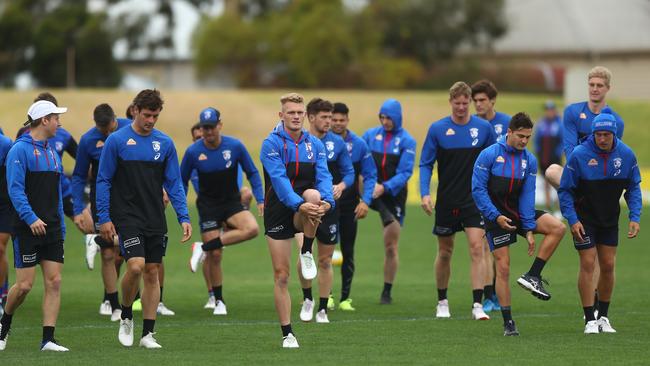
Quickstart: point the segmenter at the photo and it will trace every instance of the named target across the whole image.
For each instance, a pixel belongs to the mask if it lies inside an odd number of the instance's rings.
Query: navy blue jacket
[[[238,183],[239,165],[245,171],[252,188],[253,194],[258,203],[264,203],[264,197],[261,179],[259,173],[252,160],[247,150],[239,140],[228,136],[222,136],[220,145],[215,149],[208,148],[205,144],[203,139],[198,140],[188,147],[182,160],[180,169],[182,181],[186,192],[188,191],[188,182],[192,177],[193,171],[197,171],[198,181],[198,191],[197,205],[206,204],[217,205],[232,201],[240,202],[240,188]]]
[[[591,135],[592,121],[598,115],[591,112],[588,106],[588,102],[581,102],[572,104],[566,107],[564,111],[563,124],[564,128],[563,135],[563,147],[565,155],[567,159],[575,147],[581,143],[587,136]],[[616,134],[619,139],[623,139],[624,123],[620,116],[612,110],[611,113],[617,119],[617,132]]]
[[[488,147],[480,153],[475,163],[472,178],[472,196],[476,205],[485,219],[495,223],[498,216],[503,215],[513,220],[521,221],[523,230],[530,231],[536,229],[535,212],[535,187],[537,168],[536,158],[527,150],[518,150],[510,146],[505,141],[501,141]]]
[[[367,145],[374,159],[377,171],[377,182],[383,185],[386,192],[395,197],[402,196],[406,197],[407,193],[407,184],[413,172],[416,146],[416,140],[402,127],[402,114],[401,107],[398,101],[394,99],[389,99],[383,103],[380,109],[380,114],[384,114],[391,118],[394,126],[391,131],[386,131],[381,125],[367,130],[363,135],[363,139]]]
[[[30,134],[24,134],[18,138],[7,154],[7,169],[6,174],[9,196],[20,220],[16,222],[16,231],[31,234],[30,225],[40,219],[47,225],[47,235],[57,239],[62,239],[65,235],[65,227],[62,201],[61,182],[62,166],[59,156],[48,141],[35,141]]]
[[[495,111],[495,117],[491,120],[487,120],[493,127],[498,138],[496,139],[505,138],[511,117],[507,114],[501,112]]]
[[[562,132],[563,128],[561,119],[558,115],[555,119],[549,120],[543,118],[536,123],[534,135],[533,137],[534,141],[535,152],[541,164],[547,167],[552,162],[560,160],[563,152],[562,140],[563,136]]]
[[[624,190],[624,196],[629,208],[629,221],[639,222],[642,205],[642,197],[640,187],[641,178],[636,158],[632,150],[619,139],[615,139],[613,149],[610,153],[602,150],[595,144],[593,135],[573,150],[573,154],[569,158],[562,175],[560,186],[558,192],[562,214],[568,221],[571,226],[579,221],[587,225],[602,228],[612,228],[618,226],[620,211],[619,199]]]
[[[84,192],[87,180],[90,178],[90,200],[93,217],[96,213],[96,179],[98,174],[100,157],[106,140],[108,136],[101,133],[96,127],[92,127],[81,137],[77,151],[75,167],[73,173],[72,182],[73,207],[75,216],[81,214],[85,208],[84,201]],[[116,131],[131,124],[131,119],[118,118]],[[89,170],[92,171],[89,178]],[[94,217],[94,220],[98,219]]]
[[[190,222],[187,207],[186,199],[180,175],[177,153],[172,139],[155,128],[147,137],[137,134],[131,125],[113,133],[107,138],[101,155],[96,185],[98,218],[100,225],[112,221],[119,232],[124,228],[132,228],[148,234],[165,234],[167,230],[162,193],[163,186],[176,212],[179,223]]]
[[[7,161],[6,158],[9,151],[12,145],[12,140],[3,134],[0,137],[0,203],[0,209],[13,209],[8,193],[6,174],[6,165]]]
[[[352,212],[361,199],[369,206],[372,201],[372,195],[377,179],[377,172],[373,156],[364,140],[359,137],[348,129],[344,139],[354,170],[354,182],[352,186],[348,186],[341,196],[339,203],[341,210],[350,209]],[[363,177],[363,195],[359,194],[359,176]]]
[[[294,141],[290,135],[285,130],[283,122],[279,122],[267,138],[263,141],[260,156],[264,171],[265,181],[265,213],[281,204],[296,212],[304,200],[301,195],[307,189],[316,189],[320,193],[322,200],[327,201],[334,208],[335,204],[332,194],[332,177],[328,169],[327,160],[327,154],[324,146],[319,139],[304,130],[298,141]]]
[[[422,197],[430,194],[430,185],[434,163],[438,160],[438,176],[439,180],[436,199],[436,208],[455,209],[461,209],[473,206],[474,202],[470,194],[472,182],[472,173],[475,161],[482,150],[496,142],[496,134],[493,127],[487,121],[475,116],[471,116],[469,122],[464,125],[457,124],[448,116],[430,125],[422,151],[420,162],[420,191]]]

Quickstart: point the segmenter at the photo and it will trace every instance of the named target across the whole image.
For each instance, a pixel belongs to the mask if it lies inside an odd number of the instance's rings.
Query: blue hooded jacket
[[[591,112],[588,106],[588,102],[581,102],[572,104],[566,107],[564,111],[563,122],[563,147],[566,159],[568,159],[574,148],[580,144],[587,137],[591,135],[592,121],[598,115]],[[619,139],[623,139],[624,123],[620,116],[613,111],[608,105],[600,112],[612,114],[616,118],[617,126],[617,131],[616,135]]]
[[[354,170],[354,183],[345,190],[341,196],[339,203],[342,211],[345,210],[353,212],[359,202],[359,197],[369,206],[372,201],[372,195],[377,179],[377,170],[371,153],[365,141],[348,129],[344,139]],[[359,194],[359,175],[363,176],[363,194]]]
[[[382,125],[367,130],[363,135],[363,139],[366,143],[374,159],[377,170],[377,182],[383,185],[386,192],[392,196],[396,197],[402,195],[406,196],[407,192],[407,183],[413,173],[416,145],[415,139],[403,128],[401,104],[395,99],[388,99],[382,105],[379,113],[387,116],[393,121],[393,129],[387,132]]]

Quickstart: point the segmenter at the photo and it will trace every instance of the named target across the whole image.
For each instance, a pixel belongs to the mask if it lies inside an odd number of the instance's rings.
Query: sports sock
[[[588,307],[583,307],[583,310],[585,318],[585,324],[590,321],[596,320],[594,314],[593,306],[586,306]]]
[[[390,283],[386,283],[385,281],[383,289],[382,294],[388,295],[390,296],[392,288],[392,284]]]
[[[598,306],[598,312],[599,310],[598,318],[604,317],[608,317],[608,310],[610,303],[609,301],[599,301]]]
[[[104,290],[104,296],[102,302],[108,301],[109,300],[107,291],[106,290],[105,288]]]
[[[495,294],[493,285],[488,285],[484,287],[484,299],[486,299],[487,300],[492,298]]]
[[[216,300],[221,300],[223,303],[222,289],[222,285],[218,286],[214,286],[212,291],[214,296]]]
[[[308,288],[302,288],[303,296],[304,299],[313,300],[312,292],[312,288],[310,287]]]
[[[305,235],[304,238],[303,245],[301,249],[301,254],[305,254],[305,253],[309,252],[313,253],[312,249],[312,245],[314,240],[314,237],[310,238]]]
[[[483,289],[474,289],[472,290],[473,298],[473,303],[481,303],[481,299],[483,296]]]
[[[42,344],[46,344],[48,342],[53,340],[54,339],[54,335],[55,327],[53,326],[43,326],[42,339]]]
[[[594,295],[594,305],[593,307],[595,311],[598,310],[599,310],[599,296],[598,291],[596,288]]]
[[[209,290],[208,288],[208,293],[209,297],[213,297],[214,295],[214,291],[211,287]]]
[[[541,272],[543,269],[546,263],[546,261],[538,257],[536,257],[529,271],[528,270],[528,274],[535,277],[539,277],[541,276]]]
[[[288,336],[289,333],[293,333],[291,325],[291,323],[290,323],[286,325],[281,325],[281,328],[283,336],[284,337]]]
[[[1,340],[5,339],[8,333],[11,326],[13,315],[14,314],[9,314],[5,312],[0,319],[0,323],[2,326],[2,330],[0,333],[0,340]]]
[[[447,288],[442,289],[438,288],[437,290],[438,294],[438,301],[442,301],[447,299]]]
[[[129,319],[133,320],[132,306],[125,307],[127,306],[122,305],[122,311],[121,318],[122,320]]]
[[[218,238],[209,241],[202,244],[202,249],[205,251],[210,251],[222,248],[224,246],[222,242],[220,237],[216,237]]]
[[[143,319],[143,324],[142,337],[144,337],[150,333],[154,333],[155,319]]]
[[[160,295],[159,302],[163,303],[161,302],[163,302],[163,288],[164,287],[160,286]]]
[[[327,311],[327,309],[328,297],[320,297],[319,300],[319,306],[318,311],[325,310],[326,313]]]
[[[118,297],[118,292],[113,292],[115,293],[107,293],[106,296],[108,301],[110,302],[112,310],[120,309],[120,307]]]
[[[501,307],[501,311],[503,319],[504,324],[505,324],[509,321],[512,320],[511,309],[510,305],[505,307]]]

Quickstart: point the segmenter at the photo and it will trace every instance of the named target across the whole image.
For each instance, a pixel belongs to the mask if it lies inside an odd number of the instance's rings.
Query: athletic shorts
[[[135,229],[128,229],[120,230],[118,234],[119,240],[120,251],[125,260],[127,261],[131,258],[139,257],[145,259],[145,263],[162,263],[162,259],[165,255],[167,244],[167,234],[157,234],[143,233]]]
[[[14,262],[15,268],[28,268],[36,266],[44,260],[61,263],[64,263],[64,247],[62,234],[59,229],[58,234],[48,234],[44,236],[35,236],[31,233],[21,232],[17,233],[13,238],[14,256]]]
[[[68,195],[68,196],[63,197],[62,201],[64,214],[69,218],[72,219],[74,218],[73,202],[72,195]]]
[[[474,205],[470,207],[462,209],[455,209],[435,208],[435,222],[433,230],[433,234],[439,236],[450,236],[457,232],[464,231],[464,228],[472,227],[477,228],[484,228],[484,221],[478,209]]]
[[[609,228],[598,228],[593,226],[587,225],[583,223],[586,235],[583,236],[584,240],[583,242],[578,242],[574,237],[574,246],[576,250],[583,250],[593,248],[597,245],[602,245],[615,247],[618,246],[618,226]]]
[[[382,221],[383,226],[386,227],[394,221],[398,221],[401,227],[403,226],[405,214],[406,214],[405,206],[406,200],[406,195],[400,195],[397,197],[392,196],[387,193],[372,201],[370,208],[378,212]]]
[[[279,203],[272,208],[273,209],[265,207],[264,216],[265,235],[266,235],[275,240],[284,240],[293,238],[295,234],[300,232],[294,227],[293,220],[296,212],[282,204]]]
[[[487,240],[491,251],[503,247],[511,245],[517,241],[517,234],[525,238],[526,233],[523,229],[520,221],[514,220],[510,225],[517,227],[517,230],[513,232],[508,231],[502,228],[495,223],[486,220],[485,228]],[[535,210],[535,220],[539,219],[543,215],[547,213],[542,210]]]
[[[239,200],[238,201],[219,205],[204,207],[199,208],[199,220],[201,233],[207,232],[220,229],[223,223],[227,221],[231,217],[238,213],[246,210]]]
[[[546,162],[542,162],[541,160],[538,160],[539,170],[540,173],[544,174],[545,172],[551,165],[556,164],[560,165],[561,163],[561,157],[553,157],[548,161]]]
[[[336,208],[329,211],[321,218],[321,222],[318,227],[316,233],[316,238],[320,243],[328,245],[336,245],[339,240],[339,212]]]
[[[14,232],[14,227],[13,229],[14,223],[15,213],[11,204],[5,205],[0,206],[0,233],[8,233],[10,234]]]

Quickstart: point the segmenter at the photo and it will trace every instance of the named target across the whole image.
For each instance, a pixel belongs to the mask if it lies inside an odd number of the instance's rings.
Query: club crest
[[[470,135],[472,139],[476,139],[478,136],[478,128],[470,128],[469,133],[470,131]]]
[[[63,149],[63,143],[60,141],[56,141],[55,144],[55,148],[57,152],[61,152]]]
[[[152,145],[153,149],[155,152],[159,152],[161,147],[161,145],[159,141],[152,141]]]
[[[327,150],[329,151],[333,151],[334,149],[334,142],[332,141],[326,141],[325,144]]]
[[[497,135],[501,135],[503,132],[503,125],[501,124],[498,124],[494,125],[494,128]]]
[[[613,162],[614,169],[619,169],[622,165],[622,159],[620,158],[615,158],[614,157]]]
[[[223,152],[222,150],[222,155],[224,159],[224,160],[229,161],[231,158],[231,150],[224,150]]]

